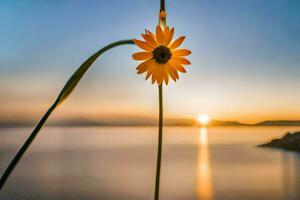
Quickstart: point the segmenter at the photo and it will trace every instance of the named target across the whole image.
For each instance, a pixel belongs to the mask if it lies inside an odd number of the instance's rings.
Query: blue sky
[[[176,36],[184,35],[187,37],[183,47],[191,49],[193,53],[190,57],[192,65],[187,67],[188,73],[182,74],[179,82],[170,84],[165,90],[165,101],[166,115],[170,117],[196,117],[198,113],[206,113],[215,118],[227,120],[237,120],[251,122],[267,119],[300,119],[300,4],[299,0],[185,0],[166,0],[167,16],[168,25],[175,27]],[[112,0],[108,1],[60,0],[47,1],[31,0],[1,0],[0,5],[0,118],[22,118],[30,112],[33,119],[37,119],[46,109],[54,99],[66,81],[76,68],[90,55],[106,44],[121,39],[139,38],[145,28],[153,30],[157,23],[159,0]],[[138,63],[132,60],[130,55],[139,49],[133,46],[123,46],[106,53],[89,71],[73,94],[56,114],[58,118],[65,117],[127,115],[157,116],[157,87],[145,81],[143,76],[135,74],[135,68]]]

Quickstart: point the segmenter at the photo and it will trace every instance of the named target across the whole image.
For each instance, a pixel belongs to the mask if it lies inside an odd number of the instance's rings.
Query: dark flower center
[[[163,45],[159,46],[153,51],[153,56],[157,63],[165,63],[170,59],[172,55],[170,49],[165,46],[161,46]]]

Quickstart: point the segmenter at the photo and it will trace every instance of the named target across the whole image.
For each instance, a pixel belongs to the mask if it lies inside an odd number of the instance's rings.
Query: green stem
[[[165,11],[165,0],[161,0],[160,3],[160,11]]]
[[[58,105],[58,101],[55,101],[53,104],[44,115],[34,129],[28,138],[23,145],[19,150],[5,171],[0,181],[0,192],[6,181],[17,164],[22,157],[23,155],[29,147],[32,142],[35,138],[39,131],[42,127],[52,112],[56,107]]]
[[[101,49],[97,52],[88,58],[75,72],[70,78],[65,85],[57,98],[53,104],[44,115],[34,129],[28,138],[19,150],[5,171],[3,175],[0,180],[0,192],[1,190],[14,169],[22,157],[33,141],[36,137],[38,133],[43,126],[54,109],[68,97],[80,80],[85,73],[98,57],[102,54],[110,49],[121,45],[134,44],[133,40],[121,40],[123,41],[118,41],[110,44]]]
[[[155,191],[155,195],[154,199],[157,200],[159,200],[160,181],[161,162],[162,158],[162,148],[163,130],[163,85],[162,83],[158,86],[159,92],[159,130],[158,143],[157,158],[156,177]],[[166,24],[166,18],[163,18],[159,17],[159,25],[165,28]],[[160,12],[163,11],[165,11],[165,0],[160,0]]]
[[[163,87],[161,83],[158,87],[159,89],[159,130],[158,143],[157,160],[156,178],[155,193],[155,200],[159,200],[159,196],[160,180],[161,163],[162,151],[162,147],[163,123]]]

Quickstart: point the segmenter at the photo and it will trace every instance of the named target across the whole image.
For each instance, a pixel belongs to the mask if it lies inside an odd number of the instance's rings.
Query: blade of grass
[[[134,44],[133,40],[122,40],[110,44],[101,49],[86,60],[75,72],[70,78],[65,85],[56,100],[44,115],[39,122],[35,127],[30,135],[23,145],[21,147],[13,159],[8,166],[0,180],[0,192],[7,180],[18,163],[37,135],[40,130],[43,126],[54,109],[66,99],[71,93],[85,73],[98,57],[102,54],[108,50],[117,46],[130,44]]]

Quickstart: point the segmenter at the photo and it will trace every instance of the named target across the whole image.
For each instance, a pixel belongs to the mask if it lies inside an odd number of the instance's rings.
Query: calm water
[[[97,128],[57,128],[51,127],[43,130],[20,163],[0,194],[0,200],[26,199],[31,200],[48,200],[52,199],[67,200],[101,200],[146,200],[153,198],[156,156],[157,128]],[[300,154],[277,150],[258,148],[255,145],[283,135],[286,131],[300,130],[300,127],[229,127],[202,129],[198,128],[165,128],[161,184],[161,200],[292,200],[300,200]],[[2,174],[6,166],[30,131],[28,128],[10,128],[8,129],[0,129],[0,173]]]

